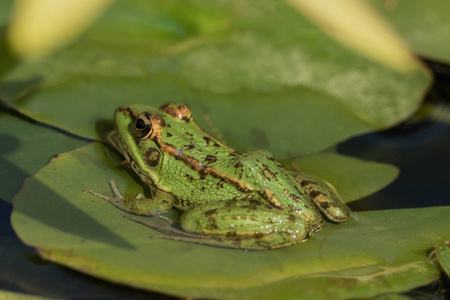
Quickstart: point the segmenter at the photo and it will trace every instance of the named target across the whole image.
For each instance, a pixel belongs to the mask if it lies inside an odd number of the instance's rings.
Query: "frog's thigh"
[[[241,202],[220,202],[213,205],[200,207],[189,210],[182,215],[180,219],[181,227],[188,232],[204,235],[216,239],[211,244],[228,247],[258,250],[277,248],[294,244],[307,240],[310,234],[310,230],[302,219],[288,214],[281,210],[264,206],[254,205],[246,205]]]
[[[335,189],[330,185],[314,177],[304,173],[291,172],[291,174],[301,186],[324,216],[328,218],[331,221],[340,223],[347,222],[350,217],[350,209],[343,203]]]

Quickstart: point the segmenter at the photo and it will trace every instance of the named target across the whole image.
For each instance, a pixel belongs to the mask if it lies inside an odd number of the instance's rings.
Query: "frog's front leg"
[[[350,217],[350,210],[347,206],[341,199],[337,192],[332,185],[300,171],[296,172],[290,172],[293,177],[300,185],[323,215],[331,221],[338,223],[346,222]]]
[[[152,198],[146,198],[141,193],[134,198],[126,198],[122,196],[117,187],[114,180],[110,180],[109,182],[114,198],[109,197],[98,193],[91,190],[85,190],[84,192],[90,193],[107,201],[123,211],[129,212],[140,215],[146,215],[157,216],[162,213],[166,212],[172,208],[173,204],[173,197],[171,194],[167,193],[157,190],[153,190]]]
[[[223,247],[238,248],[253,250],[262,250],[278,248],[298,243],[307,240],[311,231],[301,218],[289,214],[283,210],[277,209],[254,200],[243,200],[239,201],[227,201],[196,207],[185,212],[180,219],[180,225],[186,231],[197,235],[197,237],[187,238],[169,238],[204,244],[214,245]]]

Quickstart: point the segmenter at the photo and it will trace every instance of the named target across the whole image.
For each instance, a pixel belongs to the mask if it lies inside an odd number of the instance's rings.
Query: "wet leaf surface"
[[[282,159],[312,153],[355,135],[395,124],[415,112],[431,79],[426,70],[407,75],[394,73],[341,48],[282,2],[222,1],[186,1],[181,8],[175,1],[118,1],[93,28],[72,45],[40,62],[18,62],[5,55],[0,59],[8,68],[0,70],[0,99],[32,118],[78,135],[98,139],[111,129],[112,113],[117,106],[126,103],[145,103],[158,107],[167,100],[181,101],[191,106],[197,122],[208,131],[239,150],[268,149]],[[268,299],[281,296],[286,299],[313,296],[317,299],[366,297],[407,290],[439,278],[439,269],[427,261],[426,254],[437,242],[449,239],[448,207],[357,212],[350,223],[342,225],[328,224],[308,242],[283,249],[261,252],[249,252],[147,238],[155,231],[123,219],[126,214],[100,199],[80,192],[88,188],[109,195],[107,179],[115,179],[121,191],[131,196],[143,191],[137,178],[118,166],[122,160],[102,145],[94,144],[59,156],[28,180],[14,200],[13,226],[24,242],[39,249],[41,255],[47,259],[97,277],[135,287],[169,294],[207,298]],[[0,116],[1,149],[0,196],[8,202],[25,179],[46,163],[51,156],[74,148],[85,143],[47,127],[40,127],[2,112]],[[334,184],[347,202],[370,194],[392,181],[398,173],[392,166],[361,161],[331,153],[318,153],[295,160],[297,166]],[[419,53],[448,60],[447,33],[439,29],[446,28],[445,5],[438,1],[430,1],[425,8],[415,1],[384,1],[382,5],[394,4],[405,10],[389,10],[388,16]],[[448,272],[447,250],[440,243],[437,254],[440,264]],[[11,0],[0,3],[0,24],[6,24]],[[389,299],[402,296],[384,294]],[[5,36],[0,29],[1,46]]]
[[[399,171],[396,167],[388,164],[377,163],[354,158],[334,153],[329,153],[325,152],[302,157],[294,160],[293,163],[303,171],[308,174],[324,179],[330,183],[338,190],[340,195],[345,202],[361,199],[379,190],[395,180],[398,175]]]
[[[48,163],[51,157],[61,152],[65,152],[87,143],[86,141],[73,136],[68,135],[53,128],[39,124],[10,111],[0,108],[0,139],[1,143],[0,152],[0,198],[10,203],[13,196],[20,188],[24,180],[46,164]]]
[[[118,1],[95,26],[74,44],[40,62],[21,62],[0,81],[0,98],[16,109],[35,119],[88,138],[100,138],[105,125],[103,121],[111,119],[112,113],[117,106],[127,103],[145,103],[156,107],[169,100],[183,102],[191,106],[200,125],[241,151],[264,148],[283,158],[315,152],[352,136],[393,125],[412,114],[417,108],[430,81],[429,75],[425,68],[412,74],[399,74],[364,59],[340,47],[286,4],[280,1],[261,1],[256,5],[251,1],[214,2],[188,1],[181,6],[176,1],[135,1]]]
[[[10,286],[20,290],[25,293],[65,299],[131,299],[135,300],[146,299],[166,299],[164,296],[141,291],[110,283],[88,276],[86,276],[75,271],[42,259],[38,254],[34,248],[27,247],[14,236],[0,236],[0,282],[4,290],[5,282]],[[1,293],[0,291],[0,299],[5,299]],[[24,299],[20,297],[16,299]]]
[[[448,276],[450,276],[450,241],[442,241],[437,245],[436,250],[436,256],[440,265],[444,271],[447,275]]]
[[[434,0],[425,2],[418,0],[397,0],[395,1],[370,1],[395,27],[398,32],[409,44],[417,53],[428,58],[444,62],[448,64],[450,61],[450,32],[446,29],[450,26],[450,22],[447,16],[450,11],[450,3],[446,1]]]
[[[1,299],[10,300],[57,300],[62,298],[58,298],[39,296],[26,294],[17,292],[5,291],[0,290],[0,297]]]
[[[131,197],[143,191],[135,179],[130,177],[127,171],[119,167],[121,159],[101,144],[95,143],[57,157],[26,182],[23,188],[14,199],[13,225],[20,238],[27,244],[38,248],[43,257],[91,275],[139,288],[171,294],[207,298],[270,298],[281,293],[285,299],[313,293],[319,299],[325,299],[332,294],[338,298],[371,296],[381,292],[394,292],[407,290],[415,286],[425,284],[439,277],[439,269],[427,261],[426,251],[444,236],[450,235],[450,224],[446,216],[450,211],[450,207],[362,212],[354,213],[350,222],[340,225],[327,223],[324,229],[316,234],[307,242],[282,249],[266,251],[245,251],[221,248],[160,239],[150,239],[149,235],[159,234],[151,229],[125,219],[126,214],[103,200],[81,192],[85,189],[93,189],[100,193],[110,195],[107,179],[115,179],[120,190]],[[341,183],[342,194],[353,186],[349,181]]]

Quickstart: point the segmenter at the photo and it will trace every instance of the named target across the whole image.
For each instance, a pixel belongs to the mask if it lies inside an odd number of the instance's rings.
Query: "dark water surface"
[[[339,153],[374,161],[389,163],[399,167],[401,172],[398,178],[391,185],[375,194],[351,203],[352,209],[359,211],[404,208],[450,205],[450,196],[448,192],[450,181],[450,113],[449,105],[450,101],[450,75],[440,74],[437,78],[437,82],[430,90],[421,109],[409,120],[387,131],[368,134],[350,140],[339,145],[337,149]]]

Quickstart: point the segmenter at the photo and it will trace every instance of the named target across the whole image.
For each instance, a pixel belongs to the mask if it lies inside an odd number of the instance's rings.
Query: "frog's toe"
[[[350,213],[346,206],[342,203],[338,203],[334,201],[330,201],[330,199],[326,199],[326,196],[319,195],[314,202],[322,212],[330,221],[338,223],[342,223],[348,221],[350,217]]]
[[[350,217],[350,211],[348,207],[343,203],[338,195],[330,185],[328,191],[325,191],[312,188],[310,189],[308,194],[316,206],[322,213],[326,218],[333,222],[340,223],[346,222]]]
[[[333,222],[340,223],[346,222],[350,217],[350,209],[345,205],[332,185],[323,180],[320,180],[304,173],[293,175],[295,179],[300,185],[320,212],[329,220]]]

